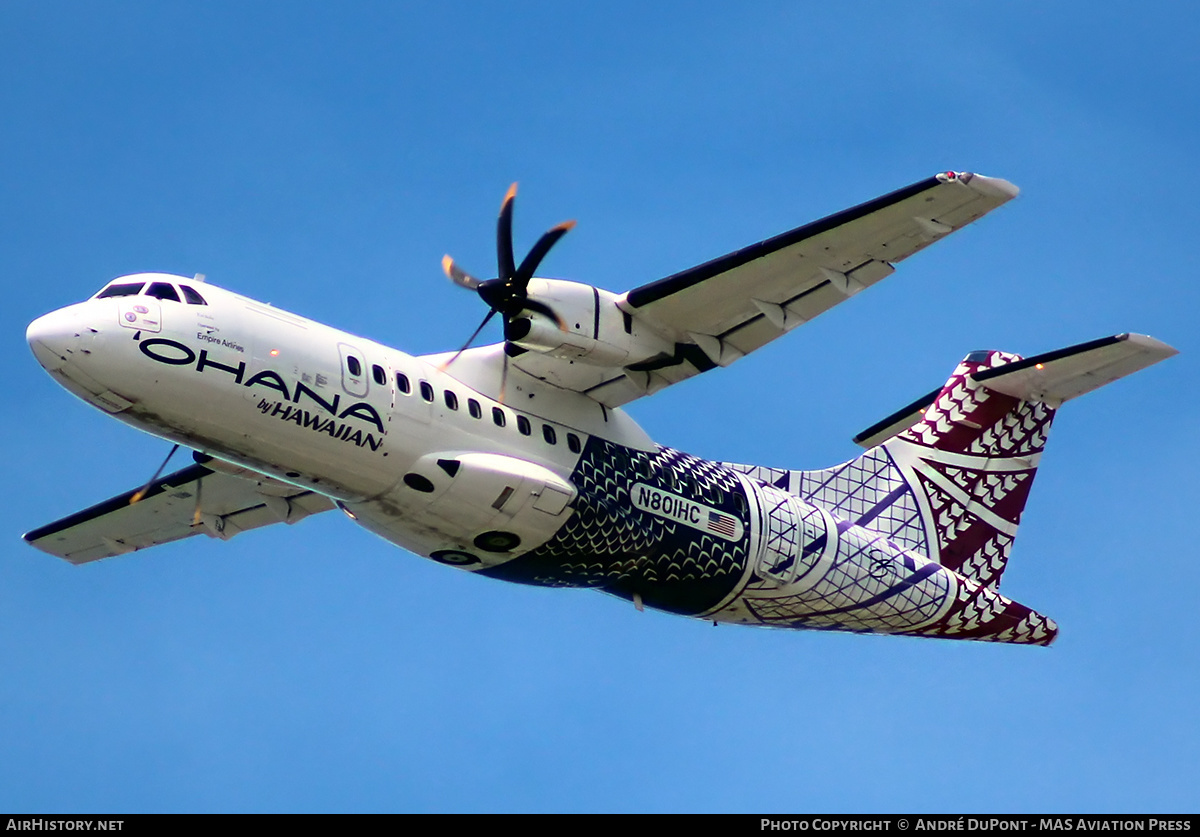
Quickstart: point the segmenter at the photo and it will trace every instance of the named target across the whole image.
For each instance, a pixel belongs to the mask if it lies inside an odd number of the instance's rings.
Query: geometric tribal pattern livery
[[[924,557],[902,551],[879,534],[846,521],[838,521],[803,500],[769,485],[755,488],[758,509],[765,514],[759,528],[763,534],[755,576],[741,592],[739,598],[725,607],[724,618],[779,627],[890,633],[911,633],[936,621],[944,613],[955,583],[953,575]],[[789,528],[802,537],[792,545],[786,535]]]
[[[794,471],[742,465],[728,466],[746,476],[763,496],[782,491],[830,513],[839,532],[875,533],[888,551],[905,554],[901,560],[926,559],[952,571],[953,592],[935,620],[902,628],[908,618],[928,613],[931,602],[919,603],[920,594],[934,595],[928,584],[913,585],[888,605],[901,608],[890,615],[856,613],[857,629],[1008,642],[1050,644],[1058,630],[1052,621],[996,593],[1055,411],[1044,404],[1024,401],[985,388],[970,377],[972,373],[1020,360],[1019,356],[1001,352],[976,352],[962,361],[918,423],[848,463],[818,471]],[[822,611],[838,610],[809,601],[810,594],[788,601],[756,602],[753,583],[747,589],[748,611],[759,623],[855,630],[835,615],[819,616]],[[772,574],[760,573],[759,586],[767,591]],[[796,620],[796,607],[819,615]],[[841,553],[833,558],[834,566],[849,560]],[[848,565],[864,565],[861,556]],[[848,576],[843,583],[860,584]]]
[[[737,476],[721,465],[660,446],[654,451],[638,451],[594,436],[589,439],[571,478],[579,493],[574,505],[575,513],[550,541],[503,564],[477,572],[498,579],[542,586],[590,587],[627,599],[638,597],[646,606],[693,616],[723,600],[743,579],[748,560],[748,503]],[[685,497],[739,521],[744,533],[736,542],[721,538],[635,506],[632,496],[638,484],[679,497]]]
[[[702,616],[717,621],[796,629],[832,630],[1045,645],[1053,640],[1058,630],[1052,621],[984,586],[898,544],[870,529],[837,519],[796,496],[769,485],[747,481],[757,514],[756,561],[750,579],[718,607]]]
[[[1020,360],[1020,356],[1002,352],[975,352],[960,364],[918,423],[852,461],[820,471],[796,471],[732,464],[728,466],[758,482],[781,488],[850,522],[875,530],[906,549],[917,552],[990,588],[998,587],[1055,410],[1043,404],[1027,402],[986,389],[969,377],[971,373]]]
[[[930,524],[929,558],[992,589],[998,588],[1055,411],[1041,403],[1026,402],[985,388],[970,377],[972,373],[1021,360],[1019,356],[1001,352],[980,352],[971,354],[958,367],[919,422],[882,445],[914,485],[918,487],[917,497]]]
[[[1048,644],[1057,632],[1051,621],[1018,605],[1025,613],[999,604],[998,588],[1055,412],[1043,403],[1027,402],[986,388],[969,377],[971,373],[1020,360],[1019,356],[998,352],[974,353],[961,363],[920,422],[883,444],[906,473],[914,474],[936,538],[930,557],[980,585],[974,591],[964,587],[946,619],[944,636],[960,636],[981,630],[983,622],[1008,621],[1011,627],[993,636],[1001,642],[1010,636],[1034,636]]]
[[[501,564],[476,571],[493,578],[545,586],[589,587],[675,613],[740,624],[1045,644],[1054,637],[1053,622],[938,563],[912,546],[927,540],[923,517],[930,506],[927,495],[910,488],[903,476],[905,469],[881,449],[819,478],[800,474],[816,494],[838,498],[827,510],[776,486],[740,476],[730,467],[661,447],[641,452],[592,436],[571,477],[579,492],[572,516],[549,542]],[[679,510],[652,512],[633,496],[647,490],[664,492],[737,519],[743,533],[733,541],[671,519]],[[907,537],[905,544],[876,526]],[[788,473],[777,472],[776,483]]]

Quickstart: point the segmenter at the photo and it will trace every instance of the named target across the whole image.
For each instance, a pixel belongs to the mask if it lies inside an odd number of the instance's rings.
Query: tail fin
[[[855,460],[822,471],[790,472],[788,490],[859,525],[869,527],[984,586],[998,588],[1055,411],[1044,402],[1028,401],[987,389],[974,378],[979,373],[1019,362],[1020,356],[996,351],[972,352],[957,367],[941,389],[876,426],[889,425],[890,437]]]
[[[1175,350],[1150,337],[1122,334],[1027,359],[995,350],[968,354],[942,388],[860,434],[858,441],[876,445],[855,460],[821,471],[788,471],[765,468],[738,469],[797,495],[839,517],[880,532],[903,547],[915,550],[985,587],[998,588],[1056,409],[1061,403],[1175,354]]]
[[[1043,401],[1027,401],[986,388],[975,375],[1022,361],[1019,356],[996,351],[971,353],[962,361],[917,422],[881,445],[915,491],[924,525],[928,556],[944,566],[993,590],[999,585],[1056,409]]]

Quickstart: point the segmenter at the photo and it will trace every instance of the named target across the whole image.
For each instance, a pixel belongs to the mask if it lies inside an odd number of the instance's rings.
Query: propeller
[[[177,442],[171,449],[161,464],[147,483],[130,497],[129,505],[134,505],[141,501],[148,493],[174,455],[179,450],[180,446]],[[201,503],[203,478],[198,478],[196,482],[196,500],[192,523],[194,525],[199,525],[202,518],[202,508]]]
[[[192,522],[192,526],[198,526],[202,521],[202,493],[203,477],[199,477],[196,482],[196,500]]]
[[[144,498],[181,445],[175,444],[171,449],[161,464],[147,483],[130,497],[129,505],[134,505]]]
[[[496,278],[481,280],[461,269],[449,255],[443,256],[442,268],[450,280],[459,286],[476,292],[489,307],[489,311],[467,341],[441,369],[446,369],[470,346],[493,316],[499,313],[503,319],[506,335],[501,383],[501,402],[503,397],[507,374],[508,357],[521,351],[508,340],[512,324],[524,312],[540,313],[554,320],[561,330],[567,331],[565,323],[549,306],[528,296],[528,285],[540,263],[558,240],[575,226],[575,221],[566,221],[555,226],[542,235],[518,265],[515,263],[512,232],[513,205],[518,185],[514,182],[508,190],[501,207],[497,225],[497,254],[498,274]]]

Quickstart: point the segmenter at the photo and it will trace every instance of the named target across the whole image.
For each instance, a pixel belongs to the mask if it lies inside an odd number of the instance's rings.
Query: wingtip
[[[978,192],[1005,201],[1009,200],[1017,196],[1020,190],[1016,185],[1002,178],[991,177],[972,172],[963,172],[947,171],[938,174],[937,178],[943,182],[950,182],[957,180]]]
[[[1179,350],[1173,346],[1148,335],[1130,332],[1118,335],[1119,339],[1126,340],[1141,347],[1149,354],[1155,355],[1160,359],[1164,360],[1179,354]]]

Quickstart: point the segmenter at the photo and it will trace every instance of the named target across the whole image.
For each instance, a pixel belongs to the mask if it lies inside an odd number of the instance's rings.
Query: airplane
[[[655,443],[621,407],[680,381],[730,364],[886,278],[898,263],[1014,198],[1019,189],[1002,178],[948,171],[619,295],[582,283],[534,276],[542,259],[574,222],[551,228],[518,265],[511,238],[515,183],[503,200],[497,227],[498,276],[480,281],[447,256],[442,267],[454,283],[479,295],[489,311],[459,351],[417,357],[212,285],[202,277],[143,272],[114,279],[88,300],[43,315],[29,325],[26,338],[38,362],[69,392],[124,423],[193,450],[193,464],[147,484],[25,534],[27,543],[74,564],[83,564],[200,534],[219,539],[335,509],[399,547],[465,571],[528,585],[595,588],[647,608],[728,624],[1047,645],[1058,635],[1055,621],[997,592],[1053,417],[1064,402],[1176,354],[1176,349],[1143,334],[1121,334],[1027,358],[1003,351],[970,351],[942,385],[854,437],[865,453],[838,466],[813,471],[709,461]],[[471,347],[483,327],[498,313],[504,328],[501,343]]]

